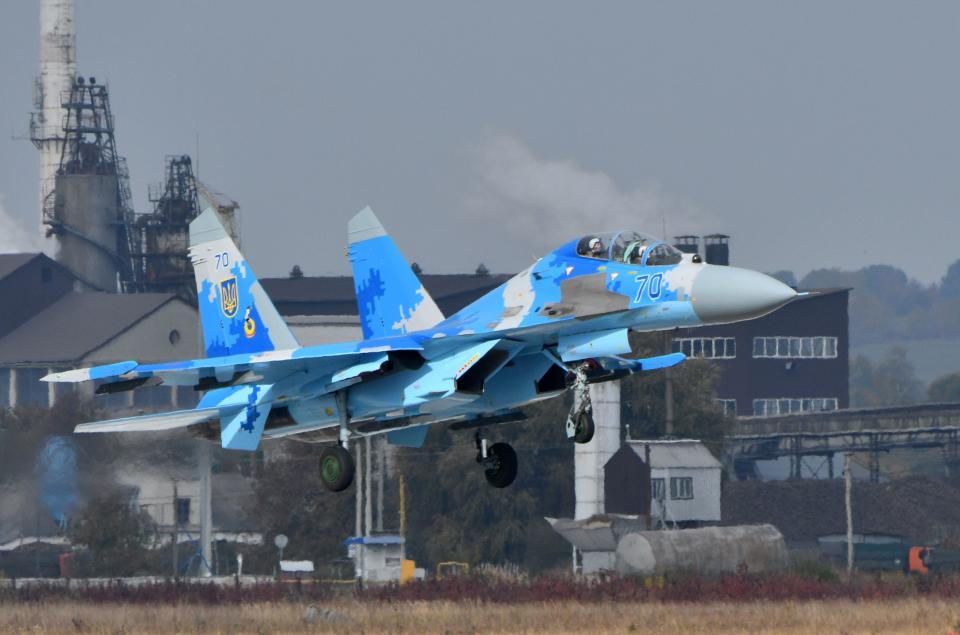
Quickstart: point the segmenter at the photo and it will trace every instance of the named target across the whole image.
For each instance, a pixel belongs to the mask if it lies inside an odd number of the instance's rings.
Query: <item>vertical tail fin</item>
[[[297,348],[298,343],[270,300],[243,256],[225,230],[215,211],[210,207],[190,223],[190,256],[193,264],[198,293],[198,306],[207,357]]]
[[[371,209],[367,207],[351,219],[348,225],[349,256],[352,266],[359,313],[363,335],[365,339],[405,334],[409,332],[430,328],[443,320],[444,316],[412,270]]]

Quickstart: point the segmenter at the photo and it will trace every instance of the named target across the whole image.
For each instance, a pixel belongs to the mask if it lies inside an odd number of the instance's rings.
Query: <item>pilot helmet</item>
[[[599,237],[594,237],[589,240],[588,246],[591,250],[596,249],[601,247],[602,245],[601,241]]]

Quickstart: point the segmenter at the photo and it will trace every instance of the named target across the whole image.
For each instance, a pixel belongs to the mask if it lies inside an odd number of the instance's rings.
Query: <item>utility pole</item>
[[[200,529],[201,551],[203,559],[202,567],[197,569],[201,577],[211,577],[212,547],[212,499],[211,476],[211,460],[209,443],[200,443],[200,459],[199,464],[201,484],[200,499]]]
[[[376,531],[383,533],[383,528],[384,484],[386,461],[386,444],[384,436],[377,437],[378,456],[377,465],[377,494]]]
[[[846,513],[847,535],[847,569],[848,579],[852,576],[854,561],[853,528],[852,503],[852,483],[851,460],[851,453],[845,453],[845,501]]]
[[[668,367],[664,369],[665,391],[665,423],[664,436],[668,438],[673,437],[674,419],[673,372],[673,367]],[[663,349],[665,355],[671,352],[671,331],[663,331]]]
[[[172,524],[173,528],[171,541],[172,553],[173,578],[178,579],[178,535],[179,531],[178,516],[178,490],[176,480],[173,480],[173,487],[172,512]]]
[[[362,454],[362,445],[359,443],[355,443],[355,453],[356,479],[354,484],[355,490],[355,536],[359,537],[363,535],[362,492],[363,485]]]
[[[366,460],[364,480],[365,488],[365,504],[364,509],[365,535],[369,536],[373,527],[372,516],[372,460],[371,437],[366,435],[364,444],[365,446]]]

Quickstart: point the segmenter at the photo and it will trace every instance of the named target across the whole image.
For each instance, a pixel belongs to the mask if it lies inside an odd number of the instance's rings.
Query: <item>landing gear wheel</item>
[[[353,480],[355,468],[353,459],[349,452],[340,445],[326,446],[321,452],[319,464],[320,470],[320,478],[324,486],[330,491],[339,492],[348,488]]]
[[[482,461],[485,468],[485,477],[490,485],[497,488],[507,488],[515,479],[517,474],[518,462],[515,450],[507,443],[500,442],[494,444],[487,449],[487,457]]]
[[[590,442],[594,436],[595,426],[591,409],[587,409],[580,412],[575,419],[575,433],[573,439],[578,444],[585,444]]]

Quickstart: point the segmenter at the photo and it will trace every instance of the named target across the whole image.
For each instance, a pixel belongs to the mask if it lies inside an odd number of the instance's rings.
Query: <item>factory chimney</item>
[[[34,94],[35,112],[31,114],[31,139],[40,152],[40,210],[53,205],[52,195],[63,148],[65,111],[61,102],[69,96],[76,74],[76,46],[74,0],[40,0],[40,41],[39,74],[35,81]],[[45,236],[46,230],[41,215],[41,231]]]

